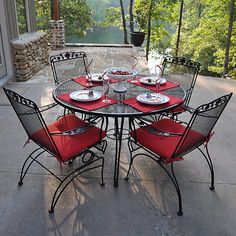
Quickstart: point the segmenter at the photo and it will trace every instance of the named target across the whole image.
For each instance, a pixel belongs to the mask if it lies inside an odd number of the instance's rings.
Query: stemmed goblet
[[[109,84],[109,79],[105,79],[104,77],[106,73],[105,71],[101,76],[103,83],[103,90],[104,100],[103,98],[102,102],[107,103],[111,102],[110,98],[109,100],[107,96],[107,95],[109,92],[110,87]]]
[[[137,57],[133,56],[130,56],[135,59],[135,62],[133,66],[132,67],[133,70],[138,63],[138,61]],[[137,83],[138,82],[137,77],[137,75],[135,75],[130,82],[133,83]]]
[[[91,59],[91,60],[87,66],[86,67],[87,77],[88,81],[86,85],[89,86],[93,86],[92,81],[91,83],[92,75],[92,71],[93,63],[93,59]]]
[[[159,76],[160,77],[164,76],[163,75],[163,70],[162,66],[158,65],[155,65],[155,75]]]
[[[156,84],[156,93],[159,93],[160,91],[160,86],[162,78],[163,72],[163,70],[161,66],[159,65],[155,65],[155,75],[158,76],[155,82]],[[158,70],[160,71],[157,71]]]
[[[159,93],[160,91],[160,85],[162,78],[160,77],[158,77],[155,82],[156,86],[156,93]]]

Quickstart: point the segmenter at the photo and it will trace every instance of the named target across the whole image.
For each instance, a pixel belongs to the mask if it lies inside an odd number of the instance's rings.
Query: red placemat
[[[88,81],[87,76],[79,76],[81,77],[76,77],[71,79],[78,83],[84,87],[88,87],[101,86],[103,85],[102,81],[98,81],[98,82],[91,81],[91,84],[93,85],[88,85]],[[112,79],[110,79],[109,83],[114,83],[118,82],[118,80]]]
[[[91,111],[92,110],[94,110],[111,105],[116,103],[117,101],[116,99],[110,98],[109,97],[110,102],[109,103],[105,103],[101,101],[104,99],[104,96],[103,96],[99,99],[95,101],[89,102],[84,102],[76,101],[72,99],[69,97],[69,93],[61,95],[58,98],[71,104],[80,108]]]
[[[137,82],[131,82],[135,80],[131,79],[133,80],[129,80],[127,81],[141,87],[154,91],[156,91],[156,85],[148,85],[141,83],[139,79],[142,77],[138,77],[140,78],[137,78]],[[160,85],[160,91],[162,91],[172,88],[177,87],[180,85],[175,83],[174,83],[170,81],[166,81],[166,83]]]
[[[131,106],[140,111],[145,112],[143,113],[150,112],[156,110],[162,109],[170,106],[179,104],[179,105],[183,103],[184,101],[183,99],[179,98],[169,95],[165,94],[166,97],[167,95],[170,99],[169,102],[165,103],[166,104],[155,105],[151,105],[142,103],[138,101],[137,101],[136,97],[123,100],[123,104],[124,103]]]

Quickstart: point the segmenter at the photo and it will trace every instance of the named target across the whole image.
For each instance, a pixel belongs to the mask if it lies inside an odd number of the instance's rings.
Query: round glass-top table
[[[115,148],[115,156],[114,179],[114,186],[118,186],[119,170],[121,148],[122,142],[122,138],[124,126],[124,118],[131,118],[143,116],[148,116],[153,115],[167,111],[182,104],[182,102],[168,105],[168,103],[164,106],[156,107],[152,110],[143,112],[138,109],[122,101],[127,100],[134,98],[135,100],[137,96],[144,93],[155,93],[155,91],[152,91],[146,87],[140,86],[136,83],[132,83],[127,81],[123,81],[124,85],[127,89],[127,91],[123,93],[118,93],[113,90],[117,85],[117,83],[110,83],[108,97],[113,100],[117,100],[117,102],[111,104],[107,103],[105,107],[101,107],[95,110],[85,109],[87,108],[82,108],[71,102],[67,100],[61,99],[62,96],[69,94],[75,91],[82,90],[88,90],[97,91],[103,94],[103,89],[102,82],[93,83],[94,86],[90,87],[85,87],[79,83],[72,79],[70,79],[61,83],[53,89],[53,97],[56,102],[60,105],[70,110],[84,114],[99,116],[109,117],[114,118],[114,138],[116,143]],[[160,93],[172,96],[177,98],[184,99],[186,95],[185,90],[181,86],[177,86],[165,90]],[[85,102],[89,105],[90,102]]]

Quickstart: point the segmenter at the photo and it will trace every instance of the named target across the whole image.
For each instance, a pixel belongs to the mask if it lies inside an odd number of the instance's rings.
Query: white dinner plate
[[[156,80],[159,78],[155,77],[142,77],[141,79],[140,77],[140,82],[147,85],[156,85]],[[161,78],[161,82],[160,83],[161,85],[166,83],[167,80],[165,78]]]
[[[91,81],[94,82],[102,82],[103,81],[101,75],[102,74],[92,74],[92,76]],[[102,77],[106,80],[109,78],[106,76]]]
[[[74,100],[84,102],[88,102],[97,100],[102,97],[102,93],[98,92],[99,91],[85,90],[77,90],[79,91],[75,91],[69,94],[70,98]]]
[[[136,97],[137,100],[142,103],[152,105],[157,105],[167,103],[169,101],[169,97],[166,96],[159,93],[143,93],[145,94],[141,94]]]

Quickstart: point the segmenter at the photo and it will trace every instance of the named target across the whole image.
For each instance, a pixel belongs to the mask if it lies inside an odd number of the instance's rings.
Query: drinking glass
[[[133,70],[138,63],[138,61],[137,57],[134,56],[130,56],[135,59],[135,63],[133,64],[132,68]],[[135,75],[130,82],[133,83],[137,83],[138,82],[137,75]]]
[[[158,77],[155,82],[156,84],[156,93],[159,93],[160,91],[160,87],[161,79],[163,78],[159,77]]]
[[[88,86],[93,86],[91,79],[92,79],[92,73],[93,63],[93,59],[91,59],[91,60],[87,66],[86,65],[87,76],[88,82],[85,84]]]
[[[112,101],[108,99],[107,95],[109,92],[109,79],[104,79],[104,77],[102,77],[103,81],[103,90],[104,100],[103,98],[102,102],[107,103],[111,102]]]
[[[163,71],[162,66],[158,65],[155,65],[155,74],[160,77],[164,76],[163,75]]]

